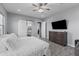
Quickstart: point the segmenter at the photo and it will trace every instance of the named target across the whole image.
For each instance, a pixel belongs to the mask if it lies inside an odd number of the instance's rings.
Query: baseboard
[[[68,46],[75,47],[74,45],[70,44],[68,44]]]

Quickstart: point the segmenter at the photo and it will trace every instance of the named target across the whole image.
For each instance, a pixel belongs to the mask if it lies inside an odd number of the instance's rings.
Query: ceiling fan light
[[[36,11],[40,13],[41,13],[47,10],[51,10],[47,7],[47,3],[38,3],[37,5],[35,4],[32,5],[35,6],[34,10],[32,11]]]
[[[43,9],[39,9],[39,10],[37,11],[41,13],[45,11]]]
[[[41,6],[41,8],[46,9],[48,7],[44,6]]]

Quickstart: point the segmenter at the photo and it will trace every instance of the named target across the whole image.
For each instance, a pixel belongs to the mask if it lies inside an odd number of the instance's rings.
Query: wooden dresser
[[[66,46],[67,44],[67,32],[59,32],[53,31],[49,31],[49,40],[55,43],[59,44],[63,46]]]

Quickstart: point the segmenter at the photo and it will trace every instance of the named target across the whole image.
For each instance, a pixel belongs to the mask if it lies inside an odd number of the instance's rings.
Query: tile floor
[[[51,42],[49,42],[50,46],[49,47],[51,54],[51,56],[75,56],[75,48],[67,46],[65,46],[65,47],[55,43]]]

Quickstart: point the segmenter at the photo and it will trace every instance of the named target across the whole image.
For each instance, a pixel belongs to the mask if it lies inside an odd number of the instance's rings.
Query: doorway
[[[37,22],[38,24],[37,28],[38,27],[37,33],[40,39],[41,37],[41,22]]]

